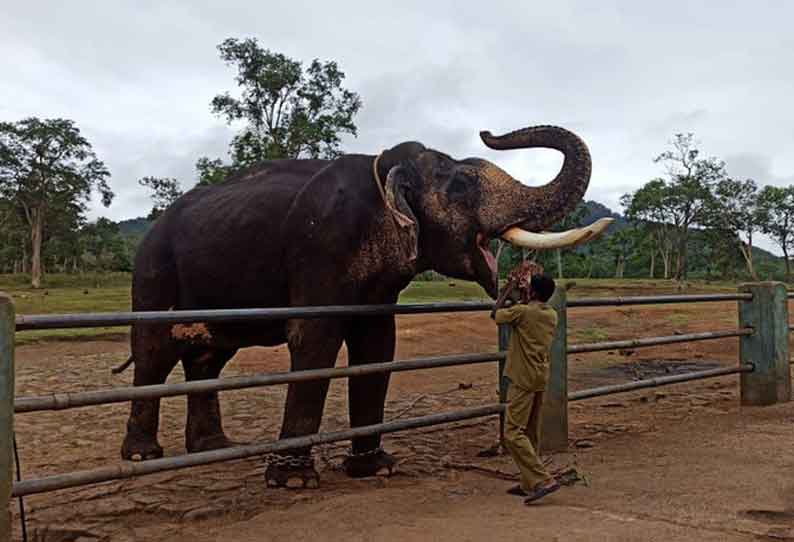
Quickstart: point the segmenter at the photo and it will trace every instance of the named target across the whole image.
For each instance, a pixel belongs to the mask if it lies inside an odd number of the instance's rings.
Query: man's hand
[[[515,287],[515,281],[512,279],[510,279],[503,289],[498,298],[491,312],[491,318],[495,320],[495,315],[496,311],[502,308],[505,302]]]

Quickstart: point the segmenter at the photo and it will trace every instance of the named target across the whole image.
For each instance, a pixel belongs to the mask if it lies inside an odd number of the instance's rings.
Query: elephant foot
[[[346,472],[350,477],[357,478],[369,477],[384,473],[391,477],[396,467],[397,463],[395,458],[381,448],[378,448],[370,451],[356,454],[350,453],[344,461],[343,465]]]
[[[141,461],[160,458],[164,456],[163,449],[157,441],[156,437],[152,437],[128,432],[124,440],[121,450],[121,456],[123,460]]]
[[[319,475],[314,467],[314,459],[310,456],[302,456],[284,455],[275,453],[269,455],[267,459],[268,465],[265,474],[267,486],[271,488],[310,489],[319,488]]]
[[[188,453],[192,453],[226,448],[236,446],[241,444],[228,439],[225,434],[221,433],[196,438],[187,439],[186,446]]]

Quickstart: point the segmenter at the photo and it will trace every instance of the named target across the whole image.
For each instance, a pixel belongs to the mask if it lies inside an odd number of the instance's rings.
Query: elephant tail
[[[134,363],[134,359],[132,355],[126,361],[117,367],[111,369],[112,374],[119,374],[126,370],[128,367]]]

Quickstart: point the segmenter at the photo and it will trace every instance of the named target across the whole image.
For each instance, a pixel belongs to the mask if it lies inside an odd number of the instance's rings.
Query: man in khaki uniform
[[[522,482],[507,492],[526,497],[525,503],[530,503],[561,488],[555,478],[548,473],[539,457],[541,409],[549,372],[549,353],[557,325],[557,313],[546,303],[551,297],[555,288],[554,280],[545,275],[533,274],[529,280],[511,281],[495,306],[492,316],[498,324],[508,324],[512,327],[504,375],[510,382],[508,390],[505,420],[504,443],[519,468]],[[520,298],[519,302],[508,308],[500,308],[512,289],[517,289]]]

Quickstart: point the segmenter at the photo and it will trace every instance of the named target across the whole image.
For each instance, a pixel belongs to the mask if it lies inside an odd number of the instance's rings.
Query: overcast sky
[[[116,199],[108,210],[94,203],[90,215],[124,219],[147,214],[151,206],[147,193],[136,181],[145,175],[178,177],[187,188],[195,183],[194,162],[203,155],[224,157],[233,132],[210,113],[209,102],[216,93],[234,89],[233,71],[219,60],[217,46],[224,38],[257,36],[263,46],[300,60],[336,60],[347,75],[345,86],[360,93],[364,106],[357,118],[359,137],[345,142],[345,151],[374,154],[403,140],[417,140],[458,157],[479,156],[491,159],[532,185],[551,179],[562,162],[559,153],[542,150],[499,153],[485,150],[477,135],[482,128],[497,133],[535,124],[553,123],[574,130],[589,144],[593,157],[593,176],[586,196],[619,210],[618,197],[664,172],[651,158],[663,151],[675,132],[694,132],[704,152],[726,160],[730,174],[776,185],[794,184],[794,3],[782,1],[710,2],[669,1],[489,2],[478,1],[320,2],[258,0],[211,2],[6,1],[0,7],[0,119],[13,121],[28,116],[73,118],[109,167]]]

